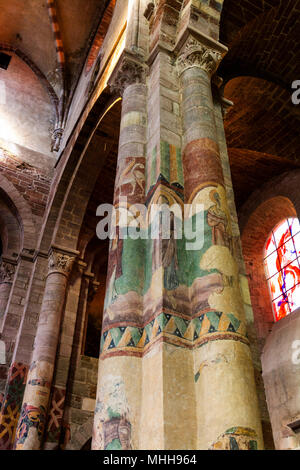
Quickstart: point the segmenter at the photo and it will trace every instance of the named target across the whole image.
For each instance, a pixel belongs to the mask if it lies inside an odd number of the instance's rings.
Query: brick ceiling
[[[46,0],[0,0],[0,44],[7,44],[19,50],[31,60],[47,78],[59,96],[57,70],[56,49],[54,37],[48,12]],[[108,1],[104,0],[56,0],[57,19],[61,33],[66,59],[66,79],[70,90],[76,82],[85,60],[93,38],[96,33],[99,23]]]

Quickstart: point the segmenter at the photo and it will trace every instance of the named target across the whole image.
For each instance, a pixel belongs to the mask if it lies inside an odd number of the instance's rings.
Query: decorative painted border
[[[225,314],[220,312],[210,311],[192,319],[188,319],[172,314],[163,312],[150,322],[143,327],[133,326],[115,326],[103,332],[100,345],[101,357],[109,355],[121,354],[136,355],[140,356],[145,354],[155,344],[159,341],[163,341],[180,347],[191,348],[199,347],[207,342],[213,340],[218,340],[229,339],[241,341],[249,344],[245,336],[245,327],[241,321],[236,318],[233,314]]]
[[[4,396],[0,417],[0,450],[11,450],[13,447],[17,426],[21,410],[22,403],[28,372],[28,367],[26,364],[18,363],[13,363],[9,371],[7,385]]]

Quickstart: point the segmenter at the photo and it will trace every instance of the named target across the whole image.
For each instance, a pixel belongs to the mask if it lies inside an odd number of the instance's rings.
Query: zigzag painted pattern
[[[160,337],[163,336],[166,341],[179,346],[196,347],[201,344],[201,340],[207,335],[222,334],[236,334],[243,338],[246,333],[244,324],[232,314],[226,314],[219,312],[211,311],[190,320],[185,319],[179,316],[162,313],[154,319],[143,328],[133,326],[115,327],[104,332],[101,339],[101,354],[110,353],[123,350],[123,351],[143,353],[144,350]]]

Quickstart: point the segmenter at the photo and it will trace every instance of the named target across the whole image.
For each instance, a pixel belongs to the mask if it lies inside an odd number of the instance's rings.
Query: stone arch
[[[99,162],[99,154],[96,150],[92,151],[87,155],[87,151],[98,128],[101,130],[101,126],[112,116],[113,122],[118,121],[119,126],[121,112],[120,99],[110,101],[109,104],[101,114],[92,132],[84,149],[81,153],[72,175],[68,180],[68,185],[59,211],[56,225],[54,228],[52,243],[58,245],[63,246],[66,241],[69,248],[76,250],[78,242],[80,231],[88,202],[100,173],[101,169]],[[70,165],[68,164],[62,177],[64,180],[67,171],[69,175]],[[104,142],[107,137],[103,136]]]
[[[48,251],[54,239],[54,232],[57,228],[58,224],[58,220],[62,211],[62,206],[65,207],[66,194],[68,194],[73,181],[80,167],[84,161],[84,155],[101,119],[113,105],[116,100],[104,91],[93,106],[88,107],[78,125],[73,138],[69,141],[62,157],[57,166],[57,172],[52,184],[52,189],[49,197],[49,201],[39,242],[40,249],[44,251]]]
[[[282,174],[271,180],[261,188],[253,192],[251,196],[243,206],[240,212],[239,221],[241,232],[243,232],[244,228],[251,213],[260,205],[268,199],[279,196],[285,197],[291,201],[295,208],[298,217],[300,217],[300,195],[299,191],[300,175],[300,170],[296,170],[292,171],[289,171]]]
[[[66,446],[65,450],[80,450],[90,441],[92,437],[93,427],[93,423],[94,419],[92,415],[85,424],[84,423],[72,437],[71,435],[71,439],[69,442]]]
[[[299,367],[292,362],[292,342],[299,339],[300,309],[275,323],[274,320],[271,302],[263,264],[263,252],[267,238],[271,230],[284,218],[299,216],[300,198],[298,191],[300,176],[300,170],[285,173],[285,174],[272,180],[263,187],[253,193],[242,209],[240,218],[243,252],[246,268],[249,278],[249,284],[255,324],[258,337],[258,351],[261,356],[263,387],[265,392],[269,415],[272,426],[272,434],[276,449],[283,450],[299,447],[299,435],[294,433],[289,424],[295,422],[300,410],[298,387]]]
[[[278,157],[289,161],[296,166],[300,148],[298,138],[298,117],[294,106],[290,105],[292,92],[270,80],[255,76],[255,70],[248,75],[238,75],[223,84],[225,98],[235,104],[227,109],[225,120],[226,135],[229,149],[233,151],[251,151],[265,153],[267,158]],[[272,165],[277,172],[281,166],[280,173],[274,173],[273,177],[291,168],[278,160]]]
[[[23,197],[9,180],[4,176],[0,174],[0,195],[14,217],[8,215],[7,211],[2,213],[2,218],[6,215],[7,219],[3,221],[9,225],[12,223],[16,228],[17,220],[21,230],[21,238],[20,249],[32,250],[36,249],[37,236],[35,222],[31,210]],[[15,249],[17,245],[15,243],[11,248]]]
[[[221,17],[221,24],[220,37],[222,42],[229,46],[229,51],[219,68],[219,72],[225,81],[240,75],[251,75],[272,81],[289,91],[294,75],[293,65],[289,70],[282,66],[282,60],[277,44],[285,43],[285,50],[293,51],[296,55],[295,43],[292,28],[285,30],[284,25],[288,22],[293,25],[298,14],[296,3],[294,8],[289,8],[284,16],[282,10],[286,5],[281,0],[266,2],[262,0],[256,0],[254,9],[252,4],[246,0],[238,2],[231,0],[224,0],[224,5]],[[276,27],[278,32],[276,44],[271,33]]]
[[[88,75],[92,69],[96,61],[105,37],[105,33],[108,29],[109,25],[110,25],[114,10],[116,2],[116,0],[105,0],[104,4],[101,11],[101,20],[96,33],[91,47],[88,55],[85,67],[85,74]]]

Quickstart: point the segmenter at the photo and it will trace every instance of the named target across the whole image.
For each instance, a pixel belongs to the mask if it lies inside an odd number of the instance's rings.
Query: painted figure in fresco
[[[104,440],[104,450],[131,450],[131,445],[130,441],[131,433],[131,425],[126,419],[122,418],[114,418],[103,424]]]
[[[178,269],[177,246],[175,236],[175,217],[172,211],[170,214],[170,240],[162,240],[162,265],[164,269],[164,287],[168,290],[172,290],[176,289],[179,285],[177,274]]]
[[[131,184],[132,189],[131,193],[127,194],[127,196],[134,196],[137,186],[144,192],[145,179],[144,172],[145,168],[144,164],[140,163],[136,163],[133,161],[127,166],[121,175],[119,181],[118,186],[122,186],[127,184]]]
[[[131,433],[130,412],[126,396],[126,392],[125,385],[121,377],[109,375],[105,377],[105,382],[101,388],[101,402],[99,399],[97,402],[95,411],[96,415],[96,420],[101,431],[99,434],[102,438],[98,442],[99,447],[105,450],[132,450],[131,437]]]
[[[221,202],[220,197],[217,191],[215,190],[210,192],[210,199],[215,203],[208,211],[208,224],[212,229],[212,241],[213,245],[218,245],[225,246],[230,248],[230,243],[229,238],[226,232],[227,227],[228,223],[227,217],[225,213],[221,208]]]
[[[116,299],[118,294],[117,293],[115,285],[116,281],[122,276],[122,263],[123,245],[123,241],[120,237],[120,228],[118,225],[116,228],[116,237],[111,241],[109,261],[108,265],[107,278],[107,290],[106,294],[104,308],[104,312]]]

